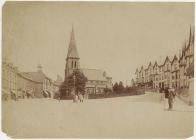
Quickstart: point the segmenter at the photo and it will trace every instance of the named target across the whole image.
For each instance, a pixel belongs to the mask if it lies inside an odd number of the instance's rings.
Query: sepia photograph
[[[106,139],[110,138],[125,139],[145,139],[156,138],[160,139],[173,138],[189,138],[194,136],[194,64],[195,2],[132,2],[108,1],[102,2],[80,1],[7,1],[2,6],[2,30],[1,85],[1,130],[8,138],[55,138]]]

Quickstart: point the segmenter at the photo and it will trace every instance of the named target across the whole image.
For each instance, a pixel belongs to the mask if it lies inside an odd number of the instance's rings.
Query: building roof
[[[105,76],[104,75],[104,71],[97,69],[81,69],[84,75],[86,76],[88,80],[99,81],[107,81],[107,77]]]
[[[194,77],[194,62],[192,62],[188,68],[187,71],[187,75],[193,77]]]
[[[173,64],[176,59],[178,62],[178,59],[176,55],[174,55],[174,57],[171,63]]]
[[[49,78],[42,72],[23,72],[19,73],[22,74],[20,75],[32,81],[41,83],[45,80],[43,79],[49,79],[50,80],[50,78]]]
[[[63,83],[63,78],[58,75],[57,74],[57,78],[53,83],[54,85],[59,86]]]
[[[166,61],[169,61],[170,63],[170,60],[168,56],[167,56],[165,60],[163,65],[165,65]]]
[[[70,58],[75,58],[79,59],[79,57],[77,49],[75,39],[73,26],[72,29],[70,40],[69,47],[67,55],[67,59]]]
[[[150,62],[147,69],[149,69],[149,67],[153,64]]]
[[[143,65],[142,65],[140,70],[139,73],[142,72],[143,68],[144,69]]]
[[[190,25],[190,30],[188,43],[186,47],[185,51],[189,49],[187,48],[189,48],[191,43],[194,39],[194,32],[192,32],[192,27]],[[193,28],[193,30],[194,30],[194,29]]]
[[[138,69],[137,67],[135,74],[138,73]]]
[[[182,60],[185,55],[186,42],[185,42],[182,47],[181,53],[179,59],[179,61]]]
[[[156,66],[158,66],[158,64],[156,60],[155,63],[153,67],[154,68]]]

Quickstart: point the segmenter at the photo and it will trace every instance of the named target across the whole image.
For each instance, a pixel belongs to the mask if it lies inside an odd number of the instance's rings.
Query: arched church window
[[[75,69],[77,65],[76,61],[75,60]]]
[[[72,60],[72,62],[72,69],[74,65],[73,62]]]

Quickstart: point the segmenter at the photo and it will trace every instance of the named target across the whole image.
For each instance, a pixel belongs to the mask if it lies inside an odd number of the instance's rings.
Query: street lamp
[[[76,92],[75,87],[75,83],[76,77],[74,73],[73,77],[74,83],[74,96],[75,94],[75,90]]]

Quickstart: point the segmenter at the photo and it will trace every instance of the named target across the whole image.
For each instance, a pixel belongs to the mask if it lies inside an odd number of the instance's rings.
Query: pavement
[[[9,137],[18,138],[185,138],[193,136],[194,115],[193,106],[189,106],[182,101],[176,98],[174,103],[174,107],[172,111],[167,111],[168,106],[167,104],[167,100],[161,100],[160,94],[156,93],[148,93],[143,95],[122,97],[102,99],[97,99],[87,100],[83,103],[75,103],[66,100],[60,101],[52,99],[28,99],[16,101],[2,102],[2,129]]]

